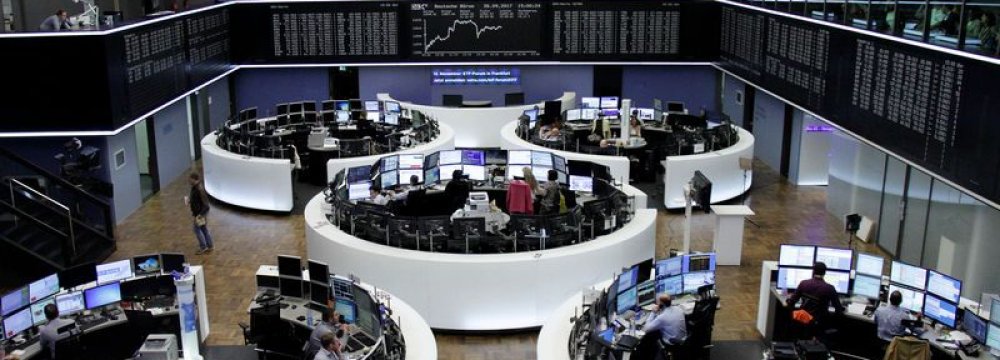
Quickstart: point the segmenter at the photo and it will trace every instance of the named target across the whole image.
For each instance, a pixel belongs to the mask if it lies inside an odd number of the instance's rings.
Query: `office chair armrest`
[[[237,325],[245,332],[249,330],[250,329],[250,325],[246,323],[241,321]]]

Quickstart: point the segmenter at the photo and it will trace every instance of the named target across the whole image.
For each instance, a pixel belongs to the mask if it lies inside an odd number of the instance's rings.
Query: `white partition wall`
[[[517,123],[516,118],[510,121],[504,126],[500,132],[503,148],[511,150],[534,150],[550,152],[563,157],[569,160],[587,161],[607,166],[615,180],[624,184],[629,184],[630,160],[624,156],[598,155],[556,150],[533,144],[517,136],[516,131]]]
[[[700,154],[677,156],[668,156],[664,162],[665,171],[664,178],[664,199],[665,207],[669,209],[685,208],[685,199],[683,193],[683,188],[691,179],[696,171],[701,171],[712,183],[712,191],[711,202],[715,203],[734,198],[749,190],[752,180],[752,170],[744,171],[740,166],[740,158],[753,159],[754,153],[754,136],[742,128],[737,127],[740,140],[735,144],[725,149]]]
[[[455,139],[455,147],[501,147],[500,133],[505,124],[518,118],[525,111],[535,107],[544,108],[544,103],[532,104],[517,106],[481,108],[467,108],[445,107],[414,104],[406,102],[400,102],[403,107],[419,111],[435,119],[441,123],[451,126],[455,132],[462,135]],[[567,92],[557,99],[562,102],[562,109],[568,109],[576,107],[576,94],[572,92]],[[377,95],[378,100],[389,101],[395,101],[390,94],[381,93]]]
[[[293,204],[291,160],[285,159],[273,159],[247,156],[233,153],[219,147],[216,142],[217,137],[214,132],[205,136],[201,141],[203,169],[204,173],[204,186],[208,194],[225,203],[252,209],[290,212]]]
[[[451,127],[443,123],[439,123],[440,134],[435,139],[430,142],[391,153],[360,157],[340,158],[333,158],[328,161],[326,166],[327,182],[332,181],[335,174],[341,170],[347,168],[364,165],[370,165],[374,163],[382,157],[394,154],[428,154],[443,150],[450,150],[455,148],[455,134]]]

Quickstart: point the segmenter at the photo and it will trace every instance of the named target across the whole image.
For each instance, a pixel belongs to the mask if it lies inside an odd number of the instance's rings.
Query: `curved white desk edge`
[[[290,212],[293,207],[292,178],[291,159],[272,159],[235,154],[218,146],[216,142],[217,135],[213,132],[205,136],[201,141],[203,169],[204,173],[204,186],[208,194],[223,202],[242,207],[261,210]]]
[[[571,317],[578,316],[582,313],[583,289],[574,294],[559,305],[543,325],[538,336],[536,348],[537,360],[570,360],[570,355],[568,351],[568,344],[574,324],[569,321]],[[613,280],[606,280],[588,287],[600,291],[609,288]]]
[[[387,292],[390,297],[390,301],[389,306],[393,312],[392,316],[400,327],[406,346],[406,360],[437,360],[437,354],[436,340],[429,326],[423,318],[408,304],[397,296]],[[366,290],[373,293],[375,289],[372,285],[365,283],[359,285]]]
[[[457,134],[462,135],[454,141],[456,147],[499,147],[502,143],[499,135],[502,127],[508,122],[515,120],[526,110],[539,106],[539,108],[544,109],[544,103],[515,106],[480,108],[457,108],[415,104],[393,99],[390,94],[378,93],[376,99],[386,101],[399,101],[403,107],[420,111],[434,118],[441,123],[450,125]],[[562,109],[570,109],[576,107],[576,92],[564,92],[557,100],[562,103]]]
[[[443,150],[450,150],[454,148],[455,134],[452,128],[446,124],[439,122],[440,134],[433,140],[427,143],[390,153],[360,157],[340,158],[332,158],[328,160],[326,166],[327,182],[332,181],[335,174],[341,170],[346,168],[364,165],[370,165],[374,163],[382,157],[397,154],[424,154],[424,155]]]
[[[685,202],[682,189],[693,176],[696,170],[700,170],[712,183],[712,193],[711,200],[712,204],[735,198],[749,190],[752,182],[752,169],[745,172],[740,168],[740,158],[753,159],[755,138],[751,133],[737,126],[739,141],[735,144],[727,148],[707,153],[679,156],[669,156],[663,162],[665,169],[664,182],[664,199],[665,207],[669,209],[685,208]]]
[[[630,223],[615,232],[584,243],[542,251],[501,254],[456,254],[421,252],[380,245],[351,236],[329,223],[322,211],[323,195],[319,194],[308,203],[305,212],[308,257],[329,263],[333,273],[352,273],[406,299],[427,321],[432,328],[459,330],[499,330],[538,327],[563,299],[585,287],[620,271],[622,267],[634,264],[654,256],[656,209],[639,209]]]

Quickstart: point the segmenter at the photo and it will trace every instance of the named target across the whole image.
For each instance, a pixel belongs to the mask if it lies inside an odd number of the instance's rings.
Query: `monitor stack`
[[[853,251],[849,249],[844,249],[828,247],[820,247],[809,245],[793,245],[785,244],[780,246],[777,288],[784,290],[795,290],[799,283],[812,277],[812,269],[816,262],[823,262],[828,268],[824,280],[835,288],[838,294],[845,295],[849,293],[850,275],[853,259]]]
[[[655,266],[656,280],[656,294],[665,293],[675,297],[685,294],[697,294],[703,287],[715,285],[716,253],[705,253],[703,254],[687,254],[668,258],[657,261]]]

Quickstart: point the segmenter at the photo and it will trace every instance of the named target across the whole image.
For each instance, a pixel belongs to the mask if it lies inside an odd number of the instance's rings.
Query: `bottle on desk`
[[[307,321],[307,325],[312,326],[314,323],[313,315],[313,311],[312,310],[307,308],[306,310],[307,316],[306,314]]]

